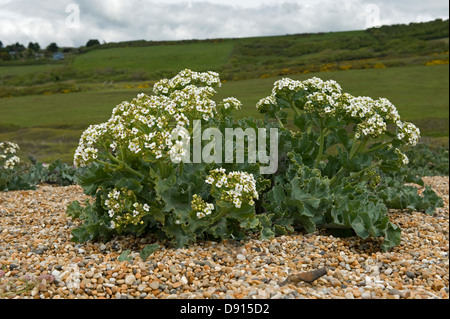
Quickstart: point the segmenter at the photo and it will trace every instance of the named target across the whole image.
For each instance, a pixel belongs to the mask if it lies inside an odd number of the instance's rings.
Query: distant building
[[[53,60],[61,60],[65,58],[63,53],[61,52],[57,52],[53,54]]]

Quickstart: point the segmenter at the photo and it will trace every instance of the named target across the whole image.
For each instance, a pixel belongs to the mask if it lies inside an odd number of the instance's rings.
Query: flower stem
[[[292,106],[294,110],[298,116],[301,116],[301,114],[297,107],[293,104],[295,103],[291,103]]]
[[[373,148],[370,148],[365,151],[365,153],[369,153],[372,152],[377,151],[389,145],[391,143],[385,142],[387,143],[383,143]]]
[[[280,128],[285,128],[283,124],[279,118],[278,117],[277,115],[276,118],[278,122],[278,124],[282,127]]]
[[[111,154],[112,153],[107,152],[109,158],[114,162],[118,164],[118,168],[122,167],[127,171],[133,174],[142,179],[144,178],[144,175],[130,167],[125,161],[117,159],[116,157]]]
[[[319,151],[316,158],[314,167],[315,169],[318,168],[320,161],[321,161],[324,149],[324,139],[326,128],[322,129],[322,122],[320,120],[320,130],[319,147]]]
[[[374,168],[379,166],[380,163],[375,163],[377,164],[372,164],[371,166],[367,167],[356,173],[352,175],[350,175],[350,178],[354,179],[358,177],[360,175]],[[361,179],[359,179],[351,183],[352,185],[361,181]]]
[[[352,147],[349,153],[349,158],[352,159],[356,153],[357,150],[359,145],[358,144],[358,139],[355,137],[353,140]]]
[[[336,182],[340,176],[345,170],[344,166],[343,168],[342,166],[339,171],[330,179],[330,187],[334,186]]]

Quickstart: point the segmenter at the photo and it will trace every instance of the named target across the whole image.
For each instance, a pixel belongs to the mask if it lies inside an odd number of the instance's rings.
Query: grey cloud
[[[95,38],[101,41],[112,42],[141,39],[156,40],[201,39],[224,37],[240,37],[289,34],[296,33],[337,31],[363,29],[367,27],[368,5],[375,4],[379,10],[379,19],[382,24],[407,23],[438,18],[448,18],[448,1],[435,0],[429,1],[348,0],[294,1],[282,2],[268,1],[261,5],[240,6],[238,1],[219,2],[197,1],[191,3],[179,1],[161,2],[137,0],[119,1],[120,0],[100,1],[77,0],[47,1],[13,0],[0,5],[0,39],[6,44],[18,41],[22,43],[38,42],[43,46],[55,41],[62,46],[77,46],[84,45],[88,39]],[[80,6],[80,29],[68,28],[65,22],[68,15],[65,11],[66,6],[73,2]]]

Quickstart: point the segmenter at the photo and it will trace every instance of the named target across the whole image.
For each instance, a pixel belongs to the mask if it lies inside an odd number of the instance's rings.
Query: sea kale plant
[[[39,181],[39,175],[32,165],[26,161],[24,161],[16,154],[20,149],[19,145],[12,142],[4,141],[0,143],[0,191],[9,191],[25,189],[34,189]]]
[[[18,144],[8,141],[0,142],[0,191],[28,190],[35,189],[38,184],[42,183],[46,183],[64,186],[75,184],[77,169],[62,162],[58,159],[48,165],[38,162],[34,157],[30,156],[24,159],[18,156],[18,152],[20,148]]]
[[[402,121],[395,107],[386,99],[374,100],[368,97],[356,97],[342,91],[338,83],[314,78],[304,81],[285,79],[275,82],[272,94],[257,104],[258,111],[266,116],[265,121],[248,118],[235,121],[231,112],[241,109],[241,102],[231,97],[217,103],[213,97],[221,83],[217,73],[184,70],[171,79],[164,79],[154,85],[153,95],[139,94],[134,100],[116,105],[108,122],[90,126],[82,135],[74,159],[75,166],[84,168],[78,176],[79,183],[92,198],[82,203],[75,201],[66,210],[72,218],[81,220],[80,226],[72,230],[73,240],[80,242],[99,239],[108,240],[112,235],[131,234],[138,236],[153,233],[161,239],[170,239],[177,248],[199,240],[243,239],[250,233],[259,233],[262,239],[288,233],[298,228],[311,232],[321,228],[349,230],[361,238],[382,237],[381,249],[388,249],[400,243],[400,228],[392,223],[387,215],[390,199],[384,179],[409,164],[404,149],[414,147],[420,138],[419,130],[411,123]],[[430,189],[426,198],[408,193],[406,209],[422,209],[428,213],[443,202]],[[268,154],[276,154],[275,172],[269,174],[263,167]],[[222,141],[221,132],[242,132],[240,138]],[[259,134],[266,129],[277,132],[276,141]],[[195,139],[200,126],[204,130],[199,139]],[[257,130],[258,152],[254,148]]]
[[[417,146],[420,136],[420,131],[414,124],[402,121],[394,105],[384,97],[377,100],[368,97],[356,97],[344,92],[334,80],[325,81],[315,78],[304,81],[296,81],[289,79],[282,79],[275,83],[271,95],[259,101],[257,108],[269,119],[276,119],[282,129],[281,146],[287,156],[280,158],[282,167],[272,180],[272,187],[264,197],[268,200],[263,203],[268,214],[273,214],[270,220],[276,225],[289,229],[294,224],[300,224],[308,231],[313,231],[318,227],[341,228],[349,228],[362,238],[383,236],[384,240],[381,248],[387,249],[400,243],[400,228],[389,221],[387,214],[389,208],[422,210],[432,215],[436,206],[442,206],[442,200],[427,186],[424,197],[419,196],[415,187],[409,185],[408,192],[401,192],[406,182],[413,182],[423,185],[423,181],[417,176],[409,174],[405,169],[410,161],[403,150]],[[288,122],[288,109],[293,115],[294,130],[284,128]],[[400,183],[392,182],[396,176]]]

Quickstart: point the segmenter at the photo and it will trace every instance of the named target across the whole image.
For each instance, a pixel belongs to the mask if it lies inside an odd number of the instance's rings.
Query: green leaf
[[[79,202],[79,201],[75,200],[77,201],[72,201],[66,210],[66,214],[67,214],[74,219],[79,218],[82,211],[83,210]]]
[[[140,256],[143,261],[146,261],[148,257],[152,254],[161,247],[157,244],[148,244],[150,245],[146,245],[142,250],[141,249]]]
[[[291,183],[291,191],[290,195],[292,200],[303,202],[305,206],[305,209],[309,210],[313,213],[319,206],[322,200],[326,199],[328,195],[329,191],[329,187],[327,182],[318,178],[313,178],[307,181],[306,186],[299,178],[295,178]]]
[[[87,241],[89,237],[89,235],[87,232],[86,228],[82,226],[78,227],[71,230],[72,236],[71,241],[77,242],[80,243]]]
[[[207,232],[216,238],[226,238],[229,236],[229,232],[227,226],[227,221],[224,217],[223,219],[221,219],[216,223],[212,226],[208,228]]]
[[[111,182],[112,176],[107,173],[104,168],[105,168],[103,164],[94,163],[84,170],[82,175],[78,176],[79,183],[83,188],[86,195],[94,196],[96,193],[98,188],[105,182]]]
[[[131,263],[132,261],[132,257],[130,255],[131,251],[130,250],[126,250],[122,252],[118,258],[118,261],[122,262],[126,261]]]
[[[401,240],[401,229],[397,226],[391,223],[389,223],[386,228],[384,232],[384,240],[381,246],[381,249],[385,251],[389,250],[391,248],[396,246],[400,244]]]
[[[143,187],[140,182],[133,178],[123,178],[116,184],[116,188],[118,189],[125,188],[125,189],[133,191],[135,193],[140,193],[143,188]]]
[[[324,121],[324,126],[327,128],[332,130],[341,129],[345,127],[346,123],[344,120],[339,120],[335,118],[330,117],[326,117]]]
[[[274,229],[275,233],[277,236],[282,235],[286,235],[288,232],[288,230],[284,227],[280,225],[274,225]]]

